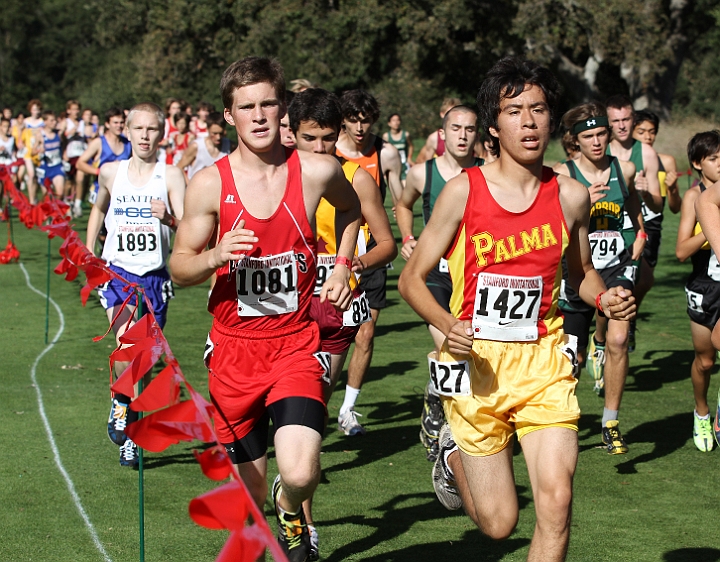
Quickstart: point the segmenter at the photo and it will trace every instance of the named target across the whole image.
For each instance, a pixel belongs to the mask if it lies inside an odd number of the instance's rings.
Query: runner
[[[402,122],[399,113],[394,113],[389,116],[388,121],[389,131],[384,133],[382,137],[385,141],[390,143],[398,150],[401,160],[401,173],[400,177],[403,187],[406,185],[406,178],[410,168],[413,164],[412,158],[414,149],[410,133],[402,129]]]
[[[359,202],[336,160],[329,157],[283,148],[279,138],[279,121],[284,112],[285,85],[281,67],[274,60],[252,56],[233,63],[222,75],[221,88],[226,120],[237,129],[238,149],[194,177],[187,191],[185,214],[170,261],[174,280],[183,285],[197,285],[218,272],[208,307],[214,319],[205,354],[210,374],[209,392],[216,408],[215,429],[256,503],[262,507],[267,494],[267,443],[270,417],[275,427],[275,454],[279,471],[272,490],[278,522],[278,538],[290,561],[305,561],[309,555],[310,541],[301,503],[313,494],[320,477],[320,448],[326,413],[322,380],[325,362],[321,359],[319,330],[309,314],[316,277],[316,236],[312,226],[321,196],[336,207],[337,257],[335,268],[321,290],[320,301],[329,300],[341,310],[349,305],[353,296],[348,284],[360,218]],[[218,243],[213,249],[206,249],[217,228]]]
[[[555,171],[579,181],[588,189],[591,201],[589,236],[593,265],[607,287],[634,290],[632,261],[641,257],[647,235],[642,228],[640,203],[634,188],[635,167],[631,162],[624,162],[606,153],[611,134],[606,109],[601,103],[593,102],[574,107],[563,116],[563,124],[571,133],[580,154],[579,158],[556,165]],[[595,349],[604,350],[604,375],[593,369],[595,362],[588,363],[588,369],[593,376],[598,393],[604,392],[605,405],[602,418],[602,440],[609,454],[622,454],[628,451],[617,420],[628,370],[628,343],[629,321],[609,319],[599,314],[595,318],[599,328],[593,338]],[[588,305],[569,283],[569,270],[564,268],[559,305],[564,315],[564,330],[577,338],[577,353],[578,365],[585,361],[590,326],[595,315],[595,307]],[[636,235],[633,245],[627,246],[623,235],[623,215],[630,216]],[[599,340],[597,332],[606,335],[606,339]]]
[[[34,99],[29,102],[27,107],[29,116],[24,120],[19,147],[19,152],[24,161],[25,174],[27,185],[29,203],[35,205],[37,201],[37,191],[39,183],[37,178],[36,169],[41,164],[39,153],[34,150],[35,146],[38,141],[38,132],[44,125],[43,121],[41,117],[43,106],[39,99]],[[44,194],[44,185],[41,190]]]
[[[57,198],[62,198],[65,192],[65,173],[63,169],[63,155],[61,135],[56,130],[58,120],[52,110],[47,110],[42,113],[44,125],[37,134],[37,140],[31,154],[40,156],[40,165],[36,170],[38,182],[43,186],[47,182],[52,185],[54,193]]]
[[[15,139],[10,132],[11,126],[11,121],[3,115],[0,119],[0,166],[5,166],[10,174],[12,182],[17,185],[17,157]],[[0,185],[0,200],[2,199],[1,195],[2,193],[3,185]]]
[[[76,166],[78,170],[90,176],[99,176],[103,165],[110,162],[125,160],[129,159],[131,155],[131,144],[122,133],[125,128],[125,117],[122,109],[114,107],[107,110],[105,114],[105,125],[103,135],[93,139],[78,160]],[[99,185],[97,178],[89,195],[89,203],[94,204],[97,196]]]
[[[85,138],[85,124],[80,118],[80,104],[75,100],[69,100],[66,104],[66,118],[60,125],[60,131],[63,137],[64,145],[64,158],[69,164],[70,168],[67,174],[66,188],[67,193],[74,196],[73,211],[73,217],[78,218],[82,216],[83,185],[85,174],[77,169],[77,161],[87,147],[87,142]]]
[[[170,137],[169,148],[167,152],[166,162],[169,164],[177,165],[181,160],[184,153],[195,138],[189,131],[189,117],[185,114],[180,113],[174,116],[173,121],[177,131]]]
[[[102,254],[112,270],[128,281],[140,284],[151,302],[154,313],[160,327],[166,324],[168,300],[173,296],[172,283],[166,266],[171,233],[182,218],[185,181],[181,171],[158,158],[158,145],[163,137],[164,117],[160,107],[151,103],[140,103],[129,111],[126,130],[132,150],[130,159],[106,163],[100,170],[97,198],[88,220],[86,245],[93,252],[103,221],[107,230],[107,238]],[[128,407],[134,397],[114,394],[107,426],[109,438],[120,447],[120,466],[135,467],[138,462],[137,446],[125,434],[125,426],[137,420],[137,413]],[[100,300],[106,312],[120,346],[119,338],[135,321],[127,321],[134,316],[137,303],[135,297],[120,314],[123,302],[129,295],[123,291],[124,283],[113,279],[99,289]],[[115,366],[115,377],[121,375],[129,363],[119,361]],[[113,116],[108,121],[112,128]]]
[[[340,101],[343,113],[343,133],[337,143],[336,155],[360,165],[371,175],[379,187],[383,203],[387,187],[395,205],[402,192],[400,177],[401,162],[397,149],[369,131],[379,117],[379,105],[372,95],[362,90],[353,90],[344,93]],[[374,345],[374,333],[380,310],[386,307],[386,292],[387,268],[382,267],[363,272],[360,282],[360,290],[366,294],[371,308],[372,320],[362,325],[355,339],[355,346],[348,368],[348,379],[343,403],[338,415],[338,428],[347,435],[365,435],[365,430],[358,421],[354,406],[361,389],[363,381],[371,363]],[[376,241],[371,232],[369,238],[363,237],[358,242],[365,243],[368,253],[375,247]]]
[[[448,182],[436,202],[433,213],[398,282],[401,295],[430,324],[442,329],[447,338],[435,367],[434,383],[442,395],[447,421],[440,434],[440,453],[433,469],[433,483],[442,504],[451,509],[463,507],[483,533],[494,539],[507,539],[518,520],[518,499],[513,473],[513,436],[516,432],[527,462],[538,520],[527,560],[548,562],[565,559],[570,531],[573,476],[578,456],[577,421],[580,413],[574,392],[572,339],[565,336],[557,306],[561,260],[566,255],[572,283],[587,303],[594,303],[613,319],[631,316],[635,308],[630,293],[620,288],[606,290],[601,278],[593,269],[587,235],[590,209],[588,191],[570,177],[558,176],[541,164],[554,125],[552,110],[559,96],[559,84],[549,71],[523,59],[503,58],[489,71],[477,97],[481,119],[498,160],[482,168],[470,168]],[[426,276],[443,255],[447,258],[453,277],[452,315],[435,302],[425,283]]]
[[[662,212],[664,202],[662,198],[658,176],[659,168],[659,161],[656,151],[649,145],[635,140],[632,136],[634,121],[634,113],[631,100],[626,96],[620,95],[610,96],[606,102],[607,113],[612,130],[612,140],[609,147],[609,154],[621,160],[632,162],[636,168],[635,188],[640,198],[643,210],[643,216],[652,217]],[[635,231],[627,213],[624,220],[623,235],[627,244],[632,244],[635,238]],[[641,259],[637,258],[633,263],[635,270],[635,282],[640,275],[647,277],[648,273],[642,271]],[[628,350],[632,352],[635,348],[635,320],[630,327]],[[596,334],[601,341],[606,338],[601,326],[597,326]],[[600,356],[591,349],[591,360],[597,363],[594,358]],[[598,370],[602,370],[602,365],[597,365]]]
[[[225,118],[219,112],[215,112],[208,115],[207,119],[208,133],[206,137],[196,139],[189,144],[177,166],[182,170],[186,171],[188,179],[192,179],[196,173],[205,168],[209,167],[222,158],[230,153],[230,143],[226,136],[225,128],[226,124]]]
[[[280,139],[283,146],[290,148],[297,148],[295,136],[290,126],[289,116],[289,112],[282,117],[280,124]],[[289,107],[294,98],[295,94],[292,90],[286,90],[286,105]]]
[[[440,135],[446,149],[443,155],[411,169],[401,198],[396,207],[397,222],[403,240],[402,255],[406,260],[410,257],[417,242],[413,234],[413,206],[419,197],[423,197],[423,218],[425,226],[431,216],[436,199],[448,181],[461,173],[464,168],[483,165],[483,161],[472,154],[477,136],[477,112],[468,106],[459,105],[449,110],[445,115]],[[427,451],[427,459],[434,462],[437,456],[439,431],[445,421],[439,396],[429,381],[425,388],[423,411],[421,415],[421,425],[420,438]],[[452,282],[446,260],[442,259],[429,273],[426,281],[428,288],[437,302],[450,313],[450,300],[452,292]],[[432,325],[427,325],[434,343],[434,351],[428,355],[434,359],[440,351],[445,337],[439,329]]]
[[[420,164],[430,159],[441,155],[445,152],[444,142],[439,135],[440,128],[428,136],[424,145],[415,161],[415,164]],[[449,109],[458,105],[462,105],[462,101],[458,98],[454,97],[449,97],[444,99],[440,107],[439,114],[441,121]]]
[[[711,373],[716,361],[717,338],[720,315],[720,267],[716,252],[720,250],[720,239],[716,236],[720,231],[720,214],[717,182],[720,178],[720,131],[714,130],[696,134],[688,144],[688,160],[701,178],[700,184],[689,188],[683,199],[675,254],[683,263],[689,256],[694,267],[685,287],[695,357],[691,367],[691,377],[695,402],[693,433],[694,442],[699,451],[708,452],[713,449],[713,434],[720,445],[720,402],[717,409],[714,427],[711,422],[707,397]]]
[[[354,292],[354,298],[350,309],[342,313],[333,307],[328,301],[320,302],[320,292],[335,263],[337,244],[335,237],[335,210],[325,199],[321,200],[316,213],[316,227],[318,244],[317,265],[317,280],[309,314],[319,325],[322,351],[330,355],[330,371],[324,394],[325,404],[329,402],[343,366],[350,346],[361,324],[370,320],[370,311],[367,299],[357,288],[357,274],[362,275],[363,270],[384,266],[397,256],[397,248],[379,192],[373,178],[357,164],[340,158],[345,176],[352,185],[360,201],[362,214],[374,235],[378,244],[367,253],[354,256],[350,285]],[[342,113],[339,100],[334,94],[321,89],[309,88],[295,96],[289,108],[290,127],[296,139],[298,150],[322,154],[334,154],[342,123]],[[310,497],[303,505],[309,528],[311,540],[310,560],[318,560],[318,536],[312,519],[312,502]]]
[[[215,112],[214,106],[208,102],[202,101],[197,104],[197,118],[194,122],[191,130],[196,138],[203,138],[208,136],[208,126],[207,121],[209,114]]]

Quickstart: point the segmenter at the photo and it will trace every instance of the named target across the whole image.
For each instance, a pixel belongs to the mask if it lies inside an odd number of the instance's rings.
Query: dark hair
[[[273,86],[277,97],[281,104],[285,104],[285,81],[282,66],[274,59],[264,57],[250,56],[239,60],[231,64],[224,72],[221,78],[220,87],[222,100],[225,108],[231,109],[235,90],[245,86],[266,82]]]
[[[387,120],[388,124],[392,119],[392,118],[396,116],[401,119],[401,117],[399,113],[395,112],[396,113],[392,113],[388,116]]]
[[[687,151],[688,159],[691,165],[700,164],[702,160],[720,151],[720,131],[716,129],[714,130],[698,133],[692,137],[688,144]]]
[[[211,112],[215,111],[214,105],[208,102],[204,101],[200,101],[197,105],[197,111],[204,110],[208,110],[206,111]]]
[[[481,86],[477,96],[477,102],[482,128],[486,131],[491,153],[497,157],[500,153],[499,139],[491,135],[489,129],[498,128],[497,121],[500,111],[500,104],[503,99],[514,98],[521,95],[527,85],[537,86],[543,91],[550,113],[551,125],[554,125],[556,106],[560,93],[560,85],[552,72],[534,62],[518,57],[505,57],[497,62],[487,74]]]
[[[380,113],[379,105],[375,97],[365,90],[358,89],[344,92],[340,99],[341,110],[343,119],[357,118],[361,114],[371,119],[373,123],[379,119]]]
[[[466,105],[461,104],[452,107],[446,111],[442,121],[442,129],[445,129],[450,118],[451,114],[457,111],[463,113],[472,113],[477,119],[478,115],[477,111],[473,108]]]
[[[49,110],[44,110],[41,115],[44,121],[47,117],[55,117],[55,114],[53,110],[47,109]]]
[[[607,117],[607,112],[605,106],[599,102],[589,102],[577,106],[571,109],[564,114],[561,121],[563,126],[567,130],[574,145],[575,151],[579,150],[579,146],[577,140],[577,134],[573,134],[573,129],[576,124],[581,123],[595,117]],[[609,135],[611,132],[611,127],[606,127]]]
[[[296,134],[302,122],[315,122],[321,127],[330,127],[336,132],[340,131],[342,124],[342,114],[340,102],[335,94],[320,88],[308,88],[296,94],[288,109],[290,129]]]
[[[43,106],[42,102],[38,99],[32,99],[27,103],[27,108],[28,114],[32,114],[32,106],[37,105],[42,112]]]
[[[118,107],[112,107],[107,109],[105,113],[105,123],[109,123],[110,119],[114,117],[121,117],[125,118],[125,114],[124,110]]]
[[[628,107],[633,111],[633,105],[632,101],[628,96],[621,94],[617,94],[611,96],[607,98],[605,104],[606,108],[618,109],[622,109]]]
[[[645,110],[639,110],[634,113],[634,126],[639,124],[643,122],[648,122],[652,123],[655,129],[656,133],[659,131],[659,118],[657,114],[651,111],[643,109]]]
[[[190,120],[190,116],[185,113],[181,112],[173,116],[172,121],[173,119],[173,126],[174,124],[177,128],[177,122],[180,120],[184,120],[189,126]]]
[[[292,102],[296,93],[291,90],[286,90],[285,93],[285,101],[287,106],[289,107],[289,106]]]
[[[211,112],[208,116],[206,123],[208,130],[210,126],[214,125],[221,126],[224,130],[226,126],[226,122],[222,113],[218,112]]]

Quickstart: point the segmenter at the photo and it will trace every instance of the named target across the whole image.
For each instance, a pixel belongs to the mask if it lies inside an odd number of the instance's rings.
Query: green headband
[[[609,127],[609,122],[606,116],[599,116],[595,117],[591,117],[587,119],[575,124],[572,129],[572,134],[575,135],[588,130],[600,127]]]

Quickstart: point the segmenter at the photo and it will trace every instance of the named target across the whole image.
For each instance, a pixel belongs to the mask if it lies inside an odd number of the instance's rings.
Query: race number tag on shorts
[[[363,292],[358,296],[354,297],[350,308],[343,313],[343,326],[350,327],[358,326],[371,320],[371,316],[369,303],[365,293]]]
[[[708,276],[716,282],[720,282],[720,264],[718,260],[717,256],[714,251],[711,250],[711,254],[708,265]]]
[[[239,316],[262,316],[277,315],[296,311],[298,307],[297,272],[296,259],[293,250],[284,253],[260,258],[254,258],[246,257],[237,264],[236,277],[236,282]]]
[[[149,266],[162,266],[162,249],[159,219],[143,217],[142,223],[123,222],[118,224],[116,231],[116,250],[121,263],[127,263],[131,262]],[[127,217],[127,210],[120,209],[121,212],[125,212]],[[128,218],[136,218],[131,216]]]
[[[314,291],[314,296],[319,296],[321,292],[322,287],[332,274],[333,272],[336,259],[336,255],[321,254],[317,256],[316,275],[316,281]]]
[[[589,234],[589,240],[591,248],[592,258],[593,264],[596,269],[605,269],[610,266],[614,265],[619,261],[618,258],[625,249],[624,241],[620,232],[614,231],[598,231]]]
[[[542,276],[526,277],[481,273],[478,276],[472,323],[475,338],[502,341],[535,341],[538,337],[538,323],[543,285]]]
[[[686,288],[685,291],[686,291],[687,303],[688,309],[702,314],[704,312],[702,306],[703,299],[703,295],[699,293],[691,291]]]
[[[469,364],[467,360],[459,361],[441,361],[428,356],[431,384],[437,394],[445,396],[467,396],[471,394],[470,375]]]
[[[440,273],[449,273],[449,268],[447,260],[443,258],[441,258],[439,263],[438,265],[438,269]]]

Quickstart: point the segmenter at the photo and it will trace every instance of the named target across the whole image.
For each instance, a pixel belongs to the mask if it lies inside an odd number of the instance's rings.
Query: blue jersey
[[[47,136],[43,130],[42,134],[44,150],[42,157],[42,166],[46,168],[51,168],[62,165],[62,155],[61,138],[59,134],[55,133],[53,137]]]
[[[102,146],[100,156],[99,155],[98,167],[102,167],[103,164],[110,162],[125,160],[129,159],[131,156],[131,145],[128,139],[121,134],[118,138],[123,144],[123,151],[119,154],[114,153],[107,141],[105,136],[101,137]]]

